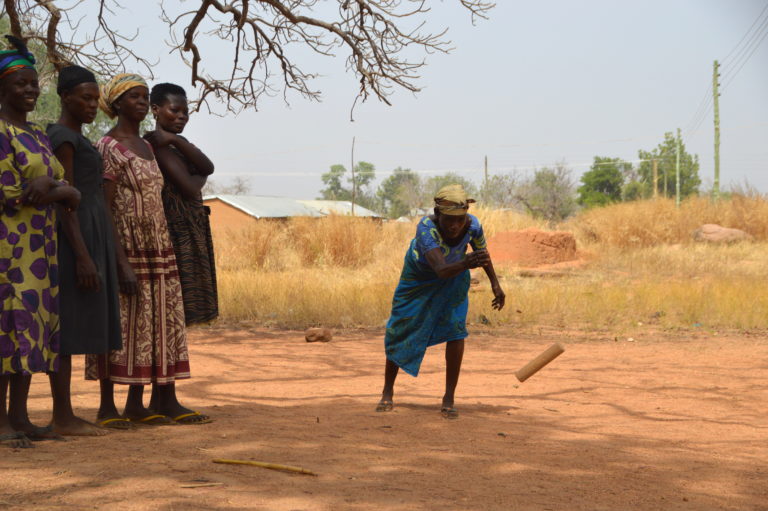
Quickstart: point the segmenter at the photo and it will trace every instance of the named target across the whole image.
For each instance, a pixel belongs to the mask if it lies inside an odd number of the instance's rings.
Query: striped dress
[[[209,217],[210,209],[204,205],[201,194],[194,198],[186,198],[172,181],[167,178],[162,193],[163,203],[169,231],[177,261],[182,288],[186,321],[187,325],[212,321],[219,315],[214,253]],[[171,150],[186,164],[190,174],[194,174],[195,168],[178,150],[171,146]]]
[[[156,161],[140,157],[111,137],[104,136],[96,145],[104,160],[104,178],[116,182],[115,197],[111,208],[120,241],[138,279],[138,294],[131,296],[120,294],[120,306],[123,347],[107,356],[88,356],[87,375],[90,379],[107,378],[116,383],[140,385],[152,383],[165,384],[190,376],[182,293],[176,261],[164,213],[161,195],[163,178]]]

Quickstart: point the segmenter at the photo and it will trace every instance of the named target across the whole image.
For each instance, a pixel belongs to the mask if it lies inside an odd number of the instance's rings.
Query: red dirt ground
[[[768,510],[768,340],[756,335],[634,334],[635,343],[606,333],[564,333],[539,329],[476,334],[468,342],[457,404],[462,414],[458,421],[442,420],[438,411],[443,379],[442,347],[429,351],[418,380],[402,374],[398,382],[395,411],[384,415],[373,411],[382,383],[383,357],[381,331],[337,333],[333,343],[305,343],[302,332],[219,328],[193,330],[190,337],[194,379],[179,384],[179,392],[187,403],[216,417],[210,425],[148,427],[95,438],[71,438],[64,442],[43,442],[26,451],[0,447],[0,509],[208,510],[249,509],[285,511],[388,510]],[[564,344],[567,352],[524,384],[518,384],[512,373],[555,340]],[[318,473],[318,477],[281,473],[253,467],[212,464],[214,458],[257,460],[302,466]],[[75,408],[84,416],[93,419],[98,401],[97,385],[74,378]],[[50,406],[46,378],[34,377],[30,404],[33,420],[46,422]],[[213,487],[181,488],[194,480],[221,484]]]

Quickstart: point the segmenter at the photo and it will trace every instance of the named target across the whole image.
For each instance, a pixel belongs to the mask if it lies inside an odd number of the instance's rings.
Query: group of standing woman
[[[21,41],[7,36],[14,49],[0,52],[0,303],[0,441],[13,447],[29,447],[30,441],[69,435],[100,435],[105,428],[128,429],[138,424],[203,424],[212,419],[179,403],[174,382],[191,377],[185,325],[210,321],[218,315],[214,260],[207,208],[202,203],[201,190],[214,167],[204,153],[180,135],[189,118],[185,89],[173,84],[158,84],[150,90],[142,76],[121,73],[99,88],[94,73],[77,66],[64,67],[59,74],[57,90],[61,98],[61,117],[46,130],[26,120],[40,93],[34,58]],[[73,414],[70,392],[72,355],[86,354],[86,378],[100,381],[101,400],[95,425]],[[26,408],[32,373],[48,372],[53,400],[53,419],[47,428],[31,424]],[[83,134],[83,126],[93,122],[100,107],[116,124],[94,146]],[[122,414],[116,407],[113,388],[116,383],[130,386]],[[141,137],[140,126],[150,109],[156,121],[155,130]],[[148,406],[144,406],[144,385],[152,385]]]

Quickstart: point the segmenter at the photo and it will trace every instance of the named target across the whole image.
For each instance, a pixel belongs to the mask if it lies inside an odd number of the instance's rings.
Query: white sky
[[[400,166],[419,171],[457,172],[479,183],[484,155],[488,155],[490,172],[526,171],[563,160],[580,176],[596,155],[636,160],[638,149],[653,149],[663,138],[664,132],[682,128],[688,151],[701,157],[700,175],[706,187],[711,186],[713,171],[713,116],[710,108],[696,132],[686,132],[712,81],[713,59],[725,60],[760,14],[764,14],[755,28],[762,42],[745,62],[747,54],[731,54],[721,78],[721,185],[747,182],[768,193],[768,36],[768,0],[583,0],[499,1],[489,20],[473,25],[457,0],[438,2],[428,23],[434,32],[447,26],[456,51],[449,55],[430,55],[420,83],[425,89],[417,95],[395,93],[392,107],[370,100],[355,110],[355,122],[348,121],[357,86],[354,76],[345,72],[341,58],[329,59],[302,52],[296,57],[305,70],[323,74],[314,85],[325,93],[321,104],[290,96],[290,107],[279,97],[263,99],[258,111],[223,117],[196,113],[185,134],[211,157],[217,168],[213,180],[222,184],[238,174],[250,178],[254,193],[299,198],[315,198],[322,186],[320,175],[337,162],[349,167],[351,139],[357,137],[355,159],[374,163],[380,175]],[[135,0],[116,23],[140,30],[137,45],[147,57],[160,59],[155,69],[156,81],[172,81],[188,87],[188,71],[163,45],[168,33],[158,18],[157,1]],[[224,48],[215,58],[225,63],[231,53]]]

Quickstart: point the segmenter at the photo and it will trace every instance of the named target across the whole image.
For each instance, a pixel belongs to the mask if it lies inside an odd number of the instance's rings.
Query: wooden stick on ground
[[[225,484],[221,482],[206,482],[204,483],[193,483],[181,485],[180,488],[198,488],[209,487],[222,486]]]
[[[524,382],[526,380],[564,352],[564,349],[561,344],[555,343],[515,373],[515,375],[520,382]]]
[[[213,463],[229,464],[233,464],[254,466],[267,469],[297,473],[314,476],[319,475],[304,468],[272,463],[254,461],[222,459],[213,459]]]

